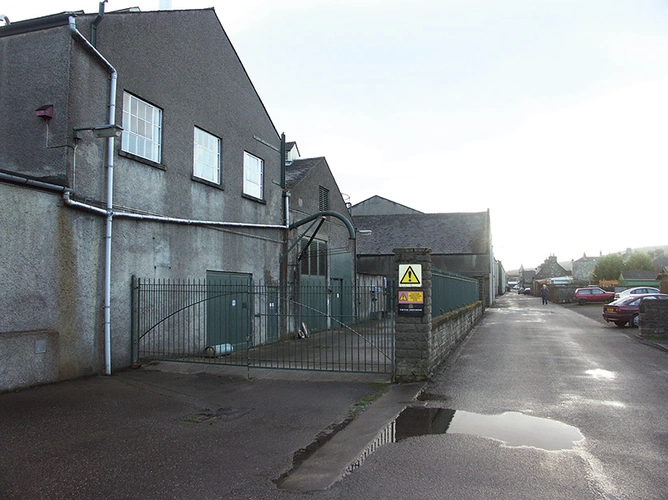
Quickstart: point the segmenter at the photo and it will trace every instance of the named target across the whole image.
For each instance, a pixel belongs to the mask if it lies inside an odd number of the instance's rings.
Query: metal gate
[[[365,286],[347,287],[340,281],[333,280],[331,286],[292,284],[282,287],[252,283],[250,275],[227,273],[208,273],[206,280],[157,280],[133,278],[133,361],[154,360],[223,364],[264,368],[377,373],[394,373],[394,317],[396,295],[393,283],[383,279],[373,282],[365,280]]]

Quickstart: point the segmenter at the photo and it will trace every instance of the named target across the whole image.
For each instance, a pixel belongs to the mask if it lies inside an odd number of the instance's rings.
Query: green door
[[[251,332],[251,274],[230,273],[215,271],[207,271],[207,298],[206,317],[207,345],[211,346],[223,344],[231,344],[235,350],[246,348]]]

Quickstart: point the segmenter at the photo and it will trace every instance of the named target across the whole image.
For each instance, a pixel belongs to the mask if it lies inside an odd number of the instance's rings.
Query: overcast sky
[[[146,12],[170,4],[172,9],[204,8],[213,6],[278,130],[297,143],[303,157],[325,156],[342,192],[354,205],[375,194],[425,212],[474,212],[490,210],[495,254],[507,269],[533,268],[553,254],[561,261],[641,247],[668,244],[662,209],[645,209],[661,205],[667,185],[668,113],[668,0],[171,0],[108,0],[107,12],[136,5]],[[0,9],[12,22],[69,10],[98,11],[98,0],[43,0],[5,3]]]

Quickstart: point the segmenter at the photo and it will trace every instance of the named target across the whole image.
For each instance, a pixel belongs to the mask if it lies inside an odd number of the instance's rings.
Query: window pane
[[[310,274],[309,273],[309,258],[308,253],[306,253],[302,255],[301,266],[301,274],[306,275]],[[307,242],[303,239],[300,245],[300,256],[302,251],[303,253],[306,246]]]
[[[161,161],[161,130],[162,110],[145,102],[126,92],[124,96],[123,107],[123,131],[121,144],[122,150],[158,163]]]
[[[195,128],[194,137],[194,149],[193,172],[194,176],[219,184],[220,182],[220,162],[221,140],[218,138],[200,129]]]
[[[327,276],[327,244],[322,241],[319,245],[319,262],[318,275],[323,276]]]
[[[312,275],[318,275],[318,246],[317,242],[313,242],[309,247],[310,255],[310,270]]]
[[[263,199],[263,160],[248,153],[244,152],[244,174],[243,193],[259,199]]]

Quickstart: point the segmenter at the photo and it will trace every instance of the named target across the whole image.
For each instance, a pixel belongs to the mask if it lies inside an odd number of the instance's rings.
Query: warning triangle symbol
[[[399,299],[401,301],[407,301],[408,299],[407,294],[403,293],[401,293]]]
[[[411,266],[409,266],[400,281],[401,284],[420,284],[420,281],[413,270]]]

